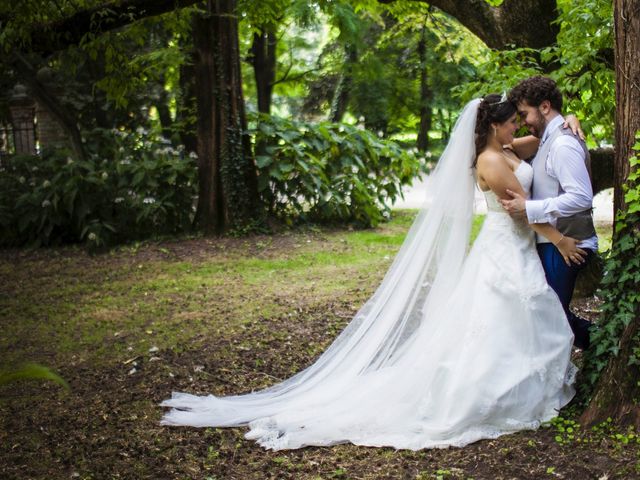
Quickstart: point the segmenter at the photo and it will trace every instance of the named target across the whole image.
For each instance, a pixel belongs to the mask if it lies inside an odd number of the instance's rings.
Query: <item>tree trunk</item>
[[[274,85],[276,72],[276,53],[277,39],[275,30],[273,26],[265,26],[260,32],[254,33],[253,42],[251,49],[251,62],[253,67],[257,90],[258,110],[261,114],[270,115],[273,85]],[[258,130],[255,140],[255,155],[258,156],[266,155],[269,144]]]
[[[630,174],[630,165],[629,158],[634,154],[632,149],[636,132],[640,129],[640,9],[638,0],[614,0],[615,42],[616,86],[616,128],[614,186],[614,207],[616,211],[626,209],[622,187]],[[640,373],[637,365],[628,365],[629,359],[637,343],[640,332],[640,316],[636,309],[635,316],[624,330],[619,343],[620,348],[618,354],[612,357],[600,378],[589,406],[583,414],[581,420],[587,424],[597,423],[609,417],[621,424],[631,424],[640,427],[640,407],[637,400],[640,396]],[[629,225],[627,229],[638,229],[639,225]],[[629,252],[632,256],[638,252]]]
[[[103,89],[96,88],[92,88],[92,96],[91,105],[96,126],[105,129],[109,129],[114,127],[114,122],[106,107],[107,103],[106,95]],[[103,51],[98,51],[95,60],[86,62],[85,67],[88,71],[91,79],[97,80],[105,77],[106,73],[105,68],[105,56]],[[79,120],[82,124],[83,119]]]
[[[340,122],[346,112],[348,105],[352,81],[352,70],[353,66],[357,61],[357,50],[355,46],[348,44],[345,47],[346,56],[342,74],[340,75],[333,98],[331,106],[330,121],[335,122]]]
[[[614,186],[614,180],[615,158],[614,149],[610,147],[603,147],[590,150],[591,163],[592,183],[593,191],[594,195],[605,189],[610,188]]]
[[[197,113],[197,108],[195,94],[195,82],[196,76],[194,64],[195,64],[195,50],[191,55],[191,61],[184,64],[180,67],[180,94],[178,98],[176,114],[176,124],[180,138],[181,143],[184,145],[187,152],[197,153],[196,117]]]
[[[622,187],[630,174],[630,164],[629,159],[633,154],[633,147],[636,132],[640,130],[640,2],[636,0],[614,0],[616,88],[615,148],[614,187],[614,211],[626,209]]]
[[[440,130],[442,134],[442,138],[441,142],[444,146],[449,140],[452,126],[451,125],[451,113],[447,110],[445,115],[445,109],[439,108],[441,109],[436,109],[437,118],[440,125]]]
[[[431,91],[428,85],[423,84],[421,90],[420,124],[417,140],[417,147],[420,151],[424,151],[428,150],[430,143],[429,137],[428,135],[432,125],[432,111],[430,106],[431,98]]]
[[[263,28],[259,33],[254,33],[251,51],[252,55],[251,60],[253,67],[257,90],[258,104],[258,112],[266,114],[270,114],[273,85],[275,81],[276,67],[276,51],[277,39],[272,27],[268,26]]]
[[[637,337],[640,332],[640,318],[636,317],[625,330],[620,339],[620,349],[617,356],[612,357],[605,369],[602,373],[593,396],[587,408],[580,418],[580,423],[587,426],[600,423],[611,417],[615,423],[621,425],[632,425],[640,429],[640,407],[636,401],[640,394],[640,388],[637,383],[640,376],[637,365],[628,366],[628,360],[633,351],[633,347],[637,341]]]
[[[230,229],[246,226],[258,220],[259,203],[255,165],[250,153],[250,144],[247,130],[242,89],[235,0],[212,0],[209,4],[209,14],[194,17],[193,32],[196,53],[195,58],[196,95],[198,115],[197,126],[198,138],[199,195],[196,217],[196,224],[207,233],[222,233]]]
[[[160,94],[160,98],[154,102],[155,106],[157,110],[161,126],[162,136],[167,139],[171,139],[173,131],[173,121],[172,121],[169,107],[167,103],[168,101],[168,94],[164,91]]]
[[[417,140],[417,148],[421,151],[426,151],[429,146],[429,138],[428,134],[431,129],[432,121],[432,111],[431,107],[432,93],[428,83],[428,77],[426,53],[427,46],[426,43],[426,25],[423,26],[418,46],[418,50],[420,69],[420,123]]]

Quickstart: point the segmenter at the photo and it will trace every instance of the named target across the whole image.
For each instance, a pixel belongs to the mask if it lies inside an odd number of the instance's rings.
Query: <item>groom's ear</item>
[[[549,113],[552,107],[551,108],[551,104],[549,100],[543,100],[538,107],[543,115],[545,115]]]

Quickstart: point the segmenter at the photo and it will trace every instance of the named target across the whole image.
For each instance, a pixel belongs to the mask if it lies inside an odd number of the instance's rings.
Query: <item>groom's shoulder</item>
[[[574,134],[569,128],[565,129],[561,129],[561,134],[556,137],[551,146],[551,152],[566,149],[574,150],[578,152],[582,155],[584,151],[583,150],[582,144],[578,136]]]
[[[560,134],[558,138],[570,138],[575,140],[579,143],[581,141],[577,133],[574,133],[572,129],[568,126],[567,127],[561,126],[558,128]]]

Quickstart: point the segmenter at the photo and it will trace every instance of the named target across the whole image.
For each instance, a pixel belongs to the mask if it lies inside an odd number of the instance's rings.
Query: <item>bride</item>
[[[506,197],[506,188],[527,195],[532,183],[532,167],[520,160],[535,152],[537,139],[513,139],[517,128],[516,107],[498,94],[471,101],[461,113],[448,144],[428,182],[432,198],[420,212],[381,285],[332,344],[312,365],[289,379],[264,390],[231,397],[199,396],[176,392],[161,405],[172,408],[161,421],[164,425],[211,426],[249,426],[246,437],[269,449],[278,450],[350,442],[357,445],[386,446],[411,450],[458,446],[520,430],[537,428],[541,422],[550,420],[573,396],[570,356],[573,336],[557,296],[548,285],[535,248],[534,234],[529,225],[515,221],[502,208],[497,199]],[[482,230],[468,252],[475,183],[484,191],[488,212]],[[581,255],[574,239],[564,237],[551,226],[538,224],[532,227],[558,245],[566,261],[580,261]]]

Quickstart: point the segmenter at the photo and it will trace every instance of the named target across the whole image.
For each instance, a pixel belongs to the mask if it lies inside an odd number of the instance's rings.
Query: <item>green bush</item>
[[[264,154],[255,156],[259,172],[259,190],[271,214],[287,220],[297,219],[313,221],[349,221],[365,226],[376,225],[388,216],[389,204],[400,196],[402,186],[409,184],[420,172],[420,165],[415,150],[404,149],[395,142],[380,139],[370,131],[347,125],[323,122],[314,124],[287,120],[275,117],[261,116],[257,119],[256,143],[264,146]]]
[[[43,152],[41,156],[17,156],[4,160],[0,174],[0,245],[30,245],[35,246],[84,241],[94,247],[128,239],[143,237],[153,233],[175,233],[189,228],[193,215],[193,202],[197,189],[195,162],[180,151],[148,138],[145,132],[127,133],[116,131],[95,130],[87,139],[88,150],[101,153],[90,153],[87,161],[74,161],[63,150]]]
[[[192,223],[197,192],[197,171],[195,159],[185,154],[181,147],[175,149],[160,139],[155,139],[141,129],[135,132],[96,129],[87,136],[85,144],[90,153],[85,161],[73,160],[64,150],[46,151],[39,156],[15,156],[3,160],[0,169],[0,245],[47,245],[63,243],[84,242],[91,248],[156,234],[173,234],[188,230]],[[270,213],[290,223],[297,220],[351,222],[364,226],[376,225],[388,216],[389,204],[400,195],[402,186],[410,183],[420,170],[415,151],[404,149],[394,142],[382,140],[368,131],[345,125],[326,123],[315,124],[297,123],[277,118],[261,117],[257,133],[258,141],[265,143],[267,155],[257,155],[260,194]]]

